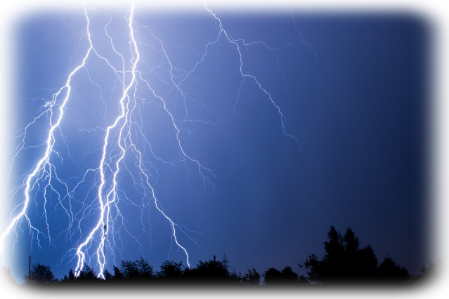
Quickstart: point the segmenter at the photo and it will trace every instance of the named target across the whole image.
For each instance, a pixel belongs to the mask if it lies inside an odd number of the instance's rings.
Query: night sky
[[[207,8],[189,13],[145,10],[136,6],[133,24],[140,58],[136,68],[158,96],[163,97],[180,130],[179,139],[186,155],[199,162],[203,168],[183,156],[176,138],[176,132],[161,100],[153,95],[142,80],[137,83],[131,130],[136,136],[135,145],[141,150],[149,179],[161,208],[176,224],[179,243],[188,251],[191,267],[216,255],[219,260],[226,254],[231,269],[242,273],[253,267],[261,273],[270,267],[280,269],[290,265],[297,274],[306,274],[297,266],[313,253],[322,258],[330,225],[343,233],[349,226],[359,238],[362,247],[371,244],[380,264],[387,255],[414,274],[433,257],[427,256],[428,234],[426,211],[429,201],[425,186],[427,176],[426,147],[428,143],[426,115],[430,102],[427,89],[430,28],[425,19],[409,14],[305,14],[298,10],[254,13],[223,7],[210,7],[236,44],[230,43]],[[16,47],[19,61],[14,112],[16,122],[11,135],[21,134],[25,126],[46,109],[45,103],[64,85],[69,75],[82,61],[89,46],[86,34],[86,17],[81,6],[68,12],[64,11],[30,14],[18,21]],[[41,231],[40,243],[31,235],[26,221],[18,222],[16,244],[14,231],[5,238],[4,250],[12,258],[4,263],[18,282],[28,270],[28,255],[36,263],[50,265],[56,277],[62,278],[77,262],[75,251],[98,220],[99,209],[96,191],[99,185],[99,171],[87,173],[83,184],[67,197],[62,184],[53,181],[53,191],[42,181],[34,190],[27,214],[32,224]],[[112,124],[120,111],[121,84],[119,78],[105,62],[92,53],[71,81],[72,90],[59,128],[55,134],[55,153],[50,157],[59,177],[72,191],[86,170],[99,167],[106,127]],[[186,262],[186,255],[174,242],[169,223],[156,209],[147,188],[142,187],[135,157],[128,149],[117,177],[120,217],[114,211],[114,246],[106,246],[106,269],[112,271],[113,264],[145,257],[157,271],[164,259]],[[121,59],[113,51],[104,30],[106,24],[116,50],[122,53],[126,68],[131,69],[131,55],[126,15],[130,12],[87,7],[93,46],[119,70],[122,66]],[[5,207],[10,211],[24,200],[24,187],[14,190],[43,155],[49,128],[49,115],[45,114],[28,128],[24,148],[15,159],[10,182],[12,201]],[[98,243],[94,242],[88,253],[88,263],[98,272],[95,253]],[[69,198],[75,221],[69,226]],[[119,151],[117,146],[108,157],[114,162]],[[111,142],[119,137],[117,129],[111,136]],[[21,139],[13,139],[12,144],[17,147]]]

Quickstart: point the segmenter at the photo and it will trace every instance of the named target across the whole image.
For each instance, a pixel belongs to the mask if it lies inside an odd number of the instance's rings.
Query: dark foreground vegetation
[[[122,261],[120,267],[114,266],[112,274],[106,270],[103,274],[105,279],[97,278],[97,273],[86,264],[79,276],[75,277],[72,269],[61,279],[56,279],[49,266],[38,264],[33,265],[30,275],[25,275],[25,285],[62,286],[85,284],[114,286],[133,285],[150,285],[154,286],[159,285],[202,286],[207,285],[238,286],[244,288],[251,287],[255,288],[264,287],[286,286],[298,288],[315,288],[321,286],[352,285],[359,284],[410,285],[428,278],[440,267],[439,263],[430,263],[422,268],[418,275],[411,275],[408,270],[394,262],[393,258],[387,257],[379,263],[370,245],[359,249],[359,241],[352,230],[348,228],[343,236],[332,227],[328,233],[328,241],[324,242],[325,254],[320,260],[316,255],[312,254],[298,267],[307,269],[307,277],[303,275],[299,276],[289,265],[281,270],[270,268],[261,274],[254,269],[248,269],[246,274],[230,272],[223,262],[212,260],[204,262],[200,261],[196,267],[188,268],[181,263],[165,260],[160,267],[160,271],[155,271],[151,265],[144,259],[133,261]]]

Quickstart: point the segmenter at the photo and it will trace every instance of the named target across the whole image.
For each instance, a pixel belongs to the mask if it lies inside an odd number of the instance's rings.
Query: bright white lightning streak
[[[119,164],[125,156],[126,150],[122,145],[121,141],[123,140],[122,135],[124,129],[129,123],[128,118],[130,97],[128,93],[134,84],[137,89],[136,73],[136,69],[140,56],[134,34],[133,26],[134,6],[134,2],[131,9],[128,26],[132,43],[136,57],[133,57],[133,63],[131,72],[132,76],[131,82],[124,90],[120,100],[121,114],[116,118],[115,122],[106,129],[106,134],[104,140],[103,152],[99,168],[100,169],[101,183],[98,190],[98,199],[100,206],[100,218],[97,224],[91,231],[86,239],[78,248],[76,252],[78,258],[78,262],[75,271],[75,276],[79,276],[83,268],[85,260],[85,254],[82,249],[88,245],[92,240],[96,232],[101,228],[107,228],[102,232],[100,244],[97,249],[97,259],[100,269],[98,276],[104,279],[103,271],[104,271],[106,260],[103,249],[105,245],[105,238],[110,227],[104,224],[109,222],[109,207],[116,201],[117,183],[116,177],[120,170]],[[103,195],[103,189],[105,185],[105,178],[104,169],[109,137],[111,130],[115,128],[123,118],[125,119],[119,131],[118,146],[122,152],[116,163],[116,169],[113,175],[113,184],[106,196],[106,202],[104,202]],[[176,234],[175,223],[162,211],[158,205],[154,190],[148,180],[148,176],[142,168],[142,155],[132,143],[133,148],[139,154],[139,169],[146,179],[146,183],[150,189],[157,209],[170,224],[174,240],[178,247],[182,249],[186,256],[188,268],[190,267],[188,251],[178,242]],[[201,167],[198,161],[192,159],[185,154],[180,144],[179,138],[177,138],[183,154],[191,160],[196,162]],[[128,99],[125,108],[125,99]]]
[[[117,176],[120,170],[119,166],[126,154],[125,141],[124,135],[128,136],[132,132],[124,132],[125,128],[130,125],[129,114],[130,97],[129,93],[133,86],[137,89],[136,69],[140,56],[134,34],[133,26],[134,8],[134,2],[131,8],[128,22],[129,34],[133,48],[133,52],[131,73],[131,79],[129,83],[123,90],[120,100],[120,114],[115,120],[113,124],[106,128],[100,164],[97,170],[88,169],[83,176],[82,182],[89,171],[100,170],[100,184],[98,188],[97,198],[100,208],[100,216],[96,225],[76,250],[78,260],[74,276],[79,276],[84,267],[86,254],[84,251],[100,228],[106,227],[108,229],[101,231],[100,243],[96,251],[97,259],[100,269],[98,276],[104,279],[103,273],[107,259],[104,254],[105,239],[109,229],[110,206],[115,203],[117,195]],[[44,190],[44,212],[48,236],[51,242],[49,227],[47,220],[47,213],[45,206],[47,201],[46,187],[50,188],[59,195],[57,191],[51,186],[51,171],[54,167],[50,162],[50,155],[54,153],[58,154],[53,148],[55,143],[54,132],[59,126],[63,118],[65,107],[70,98],[71,82],[73,75],[86,65],[86,61],[92,52],[107,63],[115,72],[123,74],[122,84],[125,85],[126,74],[123,56],[115,50],[111,38],[111,44],[114,52],[122,58],[123,70],[118,72],[107,59],[98,54],[92,43],[89,26],[90,22],[86,9],[84,9],[87,22],[87,35],[89,43],[89,47],[81,63],[69,75],[65,85],[58,90],[52,97],[52,101],[44,103],[47,109],[26,126],[22,136],[26,137],[26,130],[46,113],[50,113],[50,122],[51,126],[46,141],[46,149],[44,155],[35,166],[32,171],[26,178],[24,194],[25,200],[14,208],[12,214],[23,204],[20,211],[9,223],[0,240],[2,246],[5,238],[16,226],[21,219],[25,218],[31,230],[35,230],[38,237],[40,233],[39,230],[32,226],[31,222],[26,213],[30,200],[30,192],[43,176],[45,172],[45,166],[50,169],[49,178]],[[153,186],[149,183],[149,176],[145,173],[142,161],[142,154],[132,142],[127,147],[132,147],[139,157],[139,168],[145,179],[146,185],[150,188],[155,207],[169,223],[172,231],[172,236],[176,244],[186,255],[188,268],[190,267],[188,251],[178,241],[176,233],[176,224],[163,212],[158,203]],[[116,145],[120,150],[120,154],[115,163],[115,171],[113,171],[112,184],[108,192],[104,194],[106,182],[105,173],[105,168],[111,170],[110,166],[106,161],[111,131],[120,126],[118,140]],[[54,113],[53,108],[57,103],[58,98],[65,89],[67,93],[59,107],[59,115],[56,123],[52,124],[52,118]],[[177,134],[178,143],[184,156],[198,165],[199,169],[210,170],[205,168],[196,160],[189,157],[182,148]],[[22,139],[21,146],[13,158],[13,160],[24,147],[25,143]],[[72,222],[74,218],[71,209],[70,213],[61,205],[69,216]],[[167,110],[174,124],[173,115]],[[78,183],[72,191],[76,189],[80,183]],[[106,36],[110,37],[105,28]],[[37,236],[37,240],[40,247],[40,241]],[[59,182],[63,182],[56,176]],[[179,129],[175,126],[178,133]],[[119,125],[122,120],[123,124]],[[43,174],[39,175],[43,170]]]
[[[82,250],[92,240],[94,235],[100,227],[104,228],[105,208],[115,201],[116,195],[116,188],[117,186],[116,177],[119,170],[119,163],[124,157],[125,151],[121,144],[122,137],[121,139],[123,129],[127,122],[128,113],[128,109],[125,109],[124,101],[128,96],[128,92],[135,82],[135,70],[139,57],[133,34],[132,23],[134,9],[133,5],[130,15],[129,21],[130,33],[137,56],[132,67],[132,79],[128,86],[124,89],[120,101],[121,114],[116,118],[115,122],[106,129],[106,134],[104,140],[103,152],[99,168],[100,169],[101,183],[98,190],[98,199],[100,206],[100,218],[96,226],[91,231],[86,239],[78,248],[76,252],[78,258],[78,262],[75,271],[75,276],[78,277],[83,268],[85,260],[85,254]],[[113,177],[113,186],[106,197],[107,202],[103,203],[103,190],[105,183],[105,179],[104,168],[110,131],[117,126],[120,120],[124,118],[125,116],[125,121],[120,130],[118,145],[121,150],[121,154],[116,163],[116,170]],[[103,271],[105,263],[105,257],[102,249],[104,246],[106,232],[102,232],[100,245],[97,250],[97,256],[100,267],[99,276],[103,278]],[[111,201],[108,200],[111,193],[115,193]],[[87,12],[85,17],[88,19]],[[125,73],[123,75],[125,78]]]
[[[53,108],[57,101],[57,99],[61,92],[66,89],[66,95],[62,102],[61,106],[59,108],[59,116],[55,124],[51,125],[46,142],[47,147],[44,155],[35,166],[32,172],[27,177],[25,185],[26,187],[24,193],[25,199],[21,210],[9,223],[0,239],[1,248],[3,247],[3,243],[5,238],[21,219],[25,217],[28,221],[30,227],[32,227],[26,215],[27,208],[30,201],[30,190],[34,188],[37,180],[32,184],[33,179],[37,176],[39,172],[47,166],[51,168],[52,166],[49,160],[50,159],[50,155],[53,151],[53,147],[55,142],[54,135],[54,131],[59,127],[64,113],[64,109],[69,99],[70,91],[71,89],[70,84],[72,77],[80,68],[84,67],[87,59],[92,49],[92,44],[88,50],[80,65],[75,68],[69,75],[65,85],[61,88],[52,96],[53,100],[51,102],[46,104],[49,108],[50,114],[50,124],[53,114]],[[21,205],[19,204],[13,211]]]
[[[118,70],[104,57],[97,52],[92,42],[90,32],[90,22],[86,9],[84,9],[87,22],[87,34],[89,47],[81,63],[70,73],[64,86],[59,89],[45,105],[46,109],[27,125],[22,136],[26,136],[27,129],[49,111],[50,129],[46,141],[46,149],[44,155],[34,167],[31,173],[27,175],[24,183],[21,187],[25,186],[24,194],[25,200],[13,209],[12,214],[23,205],[19,213],[11,219],[0,240],[1,247],[5,238],[16,226],[20,220],[25,218],[30,229],[37,233],[39,245],[39,230],[32,226],[31,222],[26,213],[30,198],[30,194],[38,182],[46,173],[45,167],[49,167],[48,182],[44,190],[44,210],[46,222],[47,214],[45,207],[47,202],[46,191],[47,186],[60,196],[50,183],[52,171],[55,167],[50,162],[51,153],[59,154],[53,149],[55,142],[54,131],[58,129],[63,117],[65,108],[70,96],[72,76],[85,66],[86,61],[92,52],[106,63],[117,74],[122,74],[122,90],[120,100],[120,113],[112,124],[105,129],[99,128],[105,132],[102,147],[102,154],[98,169],[88,169],[82,176],[82,181],[77,184],[73,190],[69,192],[67,186],[55,175],[57,181],[65,185],[68,197],[83,182],[88,172],[99,172],[100,180],[95,198],[98,202],[99,208],[99,217],[95,226],[84,238],[76,249],[77,263],[75,270],[75,276],[79,276],[86,262],[86,255],[98,233],[100,233],[99,244],[96,250],[96,257],[99,268],[98,277],[104,278],[103,274],[106,264],[106,257],[103,251],[106,245],[108,233],[113,226],[115,219],[111,219],[111,206],[115,207],[119,216],[123,219],[117,206],[118,196],[118,185],[117,178],[127,152],[131,151],[136,159],[140,173],[141,185],[145,184],[144,193],[144,198],[148,196],[160,214],[169,222],[173,239],[186,256],[188,268],[190,267],[189,255],[185,247],[179,243],[176,229],[182,230],[161,208],[143,162],[142,153],[132,141],[131,128],[134,124],[131,116],[136,105],[136,91],[139,82],[144,82],[154,97],[161,101],[163,110],[169,117],[175,133],[176,142],[183,159],[194,163],[205,184],[213,185],[206,173],[215,176],[210,169],[205,167],[196,159],[188,155],[182,145],[180,133],[182,129],[177,123],[184,121],[210,123],[199,120],[190,120],[186,105],[186,96],[181,86],[204,60],[208,53],[208,46],[216,44],[220,40],[220,36],[224,36],[227,41],[235,46],[239,56],[239,69],[243,83],[244,78],[251,78],[263,93],[265,93],[280,116],[283,133],[296,141],[297,145],[301,148],[298,139],[287,132],[284,124],[285,116],[272,97],[270,92],[263,87],[256,76],[243,71],[243,58],[241,52],[241,47],[257,44],[263,44],[268,50],[275,51],[271,49],[263,42],[246,43],[243,39],[234,39],[226,32],[219,17],[204,4],[218,26],[216,40],[208,43],[202,57],[191,70],[187,71],[182,79],[177,84],[174,79],[173,66],[161,39],[157,38],[147,27],[143,26],[160,45],[161,51],[169,65],[168,71],[173,89],[177,90],[184,99],[185,117],[182,121],[177,120],[174,115],[168,108],[164,96],[157,95],[149,82],[142,77],[142,73],[137,70],[137,66],[140,60],[140,54],[134,34],[134,2],[129,13],[128,23],[131,55],[131,69],[125,72],[125,58],[115,49],[111,36],[107,33],[107,28],[110,22],[105,27],[105,34],[110,40],[113,51],[120,56],[123,64],[122,70]],[[52,124],[53,110],[59,97],[64,90],[66,94],[60,106],[56,123]],[[112,157],[107,157],[109,147],[120,151]],[[61,204],[71,221],[70,226],[76,217]],[[118,138],[116,143],[112,144],[114,136],[113,132],[118,130]],[[130,82],[126,85],[126,74],[131,74]],[[20,144],[19,151],[23,150],[25,144],[23,139]],[[112,172],[112,178],[108,181],[106,171]],[[47,233],[51,243],[49,226],[47,221]],[[147,143],[145,136],[140,130],[143,140]],[[89,75],[90,82],[100,87],[91,80]],[[135,124],[140,131],[139,124]],[[81,233],[81,226],[77,228]],[[116,159],[112,164],[111,159]],[[110,168],[114,164],[115,169]],[[84,207],[82,211],[84,217]]]

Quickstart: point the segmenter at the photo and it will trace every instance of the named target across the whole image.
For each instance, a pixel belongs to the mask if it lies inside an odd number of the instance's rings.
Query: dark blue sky
[[[156,94],[164,99],[180,130],[179,137],[184,152],[212,172],[202,169],[203,178],[196,163],[185,158],[178,145],[173,124],[160,99],[153,96],[142,79],[137,83],[131,129],[137,147],[142,151],[150,182],[165,213],[176,223],[179,241],[189,253],[191,265],[226,254],[231,268],[242,273],[253,267],[262,272],[270,267],[281,269],[289,264],[299,274],[306,272],[296,266],[313,253],[321,257],[330,225],[343,233],[350,226],[363,246],[371,245],[380,263],[388,255],[415,274],[432,257],[426,256],[426,209],[429,201],[425,192],[426,166],[424,146],[428,143],[425,118],[430,102],[426,89],[428,65],[426,53],[431,33],[427,23],[418,17],[405,14],[372,15],[303,14],[298,11],[275,13],[250,13],[230,9],[214,10],[227,33],[239,46],[242,59],[242,72],[255,77],[284,114],[285,135],[277,108],[251,77],[241,77],[238,49],[220,30],[217,20],[207,11],[169,14],[135,8],[134,31],[141,56],[137,68]],[[43,111],[52,94],[64,85],[68,75],[82,60],[88,48],[85,17],[82,7],[68,14],[52,12],[28,16],[19,22],[16,42],[20,67],[16,90],[16,130],[22,128]],[[99,167],[106,126],[113,123],[119,112],[120,82],[105,62],[92,54],[71,80],[72,89],[56,139],[55,149],[60,154],[51,157],[60,179],[73,189],[86,169]],[[39,243],[31,238],[25,221],[20,226],[12,264],[7,264],[18,281],[28,269],[28,255],[32,255],[33,262],[50,265],[56,276],[61,277],[77,264],[73,249],[81,243],[99,217],[96,190],[100,174],[89,172],[85,181],[72,195],[70,202],[75,221],[67,234],[69,197],[59,202],[56,192],[64,194],[63,185],[53,182],[55,191],[47,190],[47,221],[53,242],[49,243],[44,211],[44,182],[33,192],[34,200],[27,213],[34,226],[42,231]],[[168,222],[155,208],[146,188],[140,187],[136,161],[130,148],[123,161],[118,179],[120,218],[115,211],[114,247],[106,247],[107,269],[111,271],[113,262],[138,259],[142,255],[157,269],[164,259],[186,262],[186,256],[174,243]],[[120,70],[122,61],[113,51],[103,28],[111,20],[108,30],[117,51],[123,53],[126,69],[131,67],[126,12],[88,10],[93,44],[97,51]],[[28,131],[25,148],[18,157],[12,182],[18,184],[43,154],[42,144],[49,133],[48,118],[42,117]],[[94,242],[89,252],[91,265],[97,270]],[[14,203],[23,202],[23,188],[14,196]],[[7,240],[7,251],[12,253],[13,233]],[[111,162],[119,151],[111,148]],[[119,138],[117,129],[110,140]]]

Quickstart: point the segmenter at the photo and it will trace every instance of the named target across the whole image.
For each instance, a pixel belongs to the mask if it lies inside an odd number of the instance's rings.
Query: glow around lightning
[[[91,33],[90,11],[88,6],[84,7],[86,22],[86,35],[82,38],[88,42],[82,61],[72,69],[62,87],[52,94],[51,99],[45,100],[38,114],[15,138],[19,141],[13,157],[9,178],[20,154],[30,148],[44,148],[42,156],[34,166],[22,176],[21,183],[13,188],[11,194],[22,199],[12,209],[9,220],[2,230],[0,244],[2,251],[9,236],[14,234],[16,241],[25,222],[32,240],[36,241],[40,249],[44,247],[43,243],[48,241],[48,247],[56,246],[53,240],[62,237],[76,245],[68,249],[60,264],[76,263],[75,276],[79,276],[86,263],[97,268],[98,277],[103,278],[108,261],[116,262],[116,249],[120,249],[120,231],[124,231],[140,245],[139,238],[128,229],[127,220],[120,210],[120,204],[125,201],[141,210],[140,218],[143,230],[150,235],[152,227],[145,222],[144,209],[152,205],[168,224],[175,247],[185,255],[186,266],[190,267],[188,247],[179,239],[179,233],[198,246],[187,228],[174,222],[157,195],[156,181],[159,174],[156,166],[150,160],[172,166],[181,165],[191,173],[200,176],[205,188],[209,186],[216,192],[213,182],[216,178],[212,169],[203,165],[201,158],[193,156],[185,147],[182,132],[186,131],[185,124],[199,123],[205,126],[216,126],[212,121],[191,118],[186,100],[196,100],[184,88],[188,79],[195,78],[196,69],[206,60],[211,48],[224,41],[233,46],[239,58],[238,68],[242,84],[247,80],[254,82],[279,115],[279,123],[283,133],[300,147],[299,140],[287,131],[286,116],[269,91],[260,82],[256,76],[244,71],[242,49],[256,45],[264,47],[276,54],[280,49],[269,48],[263,41],[253,42],[233,38],[226,30],[218,14],[205,5],[205,9],[210,15],[217,33],[215,39],[209,41],[192,69],[181,71],[175,67],[162,39],[154,34],[151,27],[141,25],[134,20],[135,6],[133,2],[126,16],[127,25],[126,29],[129,47],[125,52],[109,32],[111,21],[103,27],[104,36],[110,42],[109,49],[113,56],[107,56],[98,51],[95,38]],[[100,90],[99,97],[106,112],[112,104],[103,98],[104,89],[92,79],[89,72],[91,59],[97,59],[107,66],[117,79],[111,84],[113,90],[118,90],[119,96],[113,99],[119,111],[112,117],[106,117],[104,111],[99,117],[103,122],[103,126],[84,130],[89,133],[95,131],[103,134],[98,147],[91,151],[101,152],[101,157],[95,167],[88,167],[79,175],[65,179],[59,173],[58,167],[64,160],[56,147],[57,141],[70,149],[61,126],[65,120],[64,116],[71,113],[67,103],[76,104],[76,99],[71,90],[75,76],[87,76],[88,80]],[[142,111],[141,105],[147,100],[137,95],[143,91],[159,105],[160,111],[168,120],[172,128],[174,142],[178,151],[178,158],[174,161],[166,161],[154,154],[149,137],[143,132]],[[160,80],[171,87],[170,91],[180,96],[184,116],[181,120],[166,101],[167,93],[160,93],[146,76],[150,72],[156,73],[155,68],[162,69],[168,76]],[[56,195],[58,207],[67,219],[68,227],[55,235],[48,219],[55,213],[56,208],[50,211],[50,194]],[[43,120],[47,121],[48,131],[45,141],[38,145],[28,145],[29,130]],[[129,173],[142,201],[139,205],[121,190],[120,173]],[[142,51],[149,46],[161,54],[163,61],[160,66],[151,69],[141,56]],[[45,230],[37,228],[29,216],[28,210],[31,204],[42,207]],[[155,41],[151,46],[138,38],[143,35],[149,36]],[[239,99],[240,89],[236,95],[234,109]],[[138,172],[132,173],[130,167],[135,167]],[[87,200],[93,193],[95,200]],[[86,189],[82,197],[79,192]],[[141,247],[142,257],[146,253]],[[85,220],[94,218],[94,222]]]

